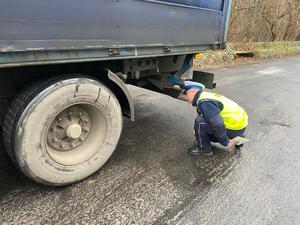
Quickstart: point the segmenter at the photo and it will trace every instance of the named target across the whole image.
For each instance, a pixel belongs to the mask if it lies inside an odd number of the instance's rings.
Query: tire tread
[[[68,75],[57,78],[58,77],[54,78],[38,81],[27,87],[23,90],[13,99],[9,105],[6,113],[4,116],[2,131],[3,140],[5,148],[9,156],[15,164],[19,167],[18,163],[16,162],[15,151],[15,138],[17,125],[20,118],[23,112],[31,101],[43,90],[48,87],[54,83],[61,81],[67,78],[74,78],[76,75]]]

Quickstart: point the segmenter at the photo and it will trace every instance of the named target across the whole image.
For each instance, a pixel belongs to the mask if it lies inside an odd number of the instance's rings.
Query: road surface
[[[136,122],[133,123],[126,119],[122,136],[118,147],[113,156],[101,170],[86,180],[70,186],[57,188],[38,185],[30,181],[16,170],[4,152],[0,150],[0,224],[122,224],[148,224],[209,225],[260,224],[285,225],[300,224],[300,115],[300,55],[251,65],[240,65],[216,70],[217,91],[241,104],[249,114],[250,120],[247,136],[252,141],[245,145],[244,150],[229,154],[216,148],[212,157],[205,158],[188,156],[186,149],[193,143],[193,121],[196,114],[195,109],[187,103],[156,93],[130,86],[136,106]]]

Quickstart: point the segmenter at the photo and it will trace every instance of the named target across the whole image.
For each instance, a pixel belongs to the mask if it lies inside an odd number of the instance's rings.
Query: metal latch
[[[110,49],[109,50],[109,55],[111,56],[115,56],[120,55],[119,50],[120,49],[112,48]]]
[[[163,48],[163,52],[166,53],[172,52],[171,51],[171,47],[169,46],[164,46]]]

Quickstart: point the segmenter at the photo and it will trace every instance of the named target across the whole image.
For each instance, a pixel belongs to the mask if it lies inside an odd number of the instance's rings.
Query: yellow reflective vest
[[[244,128],[247,127],[248,123],[248,117],[244,109],[238,105],[238,104],[227,98],[221,95],[214,93],[206,92],[202,92],[199,97],[198,101],[214,100],[222,103],[223,107],[222,111],[220,112],[220,116],[223,118],[224,122],[226,128],[232,130],[239,130]]]

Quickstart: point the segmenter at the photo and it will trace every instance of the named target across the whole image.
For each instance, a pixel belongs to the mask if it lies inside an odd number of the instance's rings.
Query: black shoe
[[[209,156],[213,154],[211,148],[207,149],[201,148],[198,147],[198,145],[194,145],[194,146],[188,149],[189,154],[196,156],[201,156],[201,155],[205,156]]]

